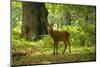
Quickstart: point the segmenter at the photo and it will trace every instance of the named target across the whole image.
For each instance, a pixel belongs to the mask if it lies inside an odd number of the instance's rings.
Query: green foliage
[[[78,26],[72,26],[74,25],[68,26],[64,26],[63,25],[62,30],[67,31],[69,31],[71,36],[71,40],[70,40],[72,45],[75,47],[76,45],[76,47],[79,46],[93,46],[94,45],[95,47],[95,42],[96,34],[95,36],[96,31],[95,33],[96,28],[95,30],[95,26],[96,25],[87,23],[85,24],[84,24],[81,26],[82,25]],[[87,27],[86,28],[86,26],[87,26]]]
[[[46,7],[47,8],[49,13],[48,18],[49,23],[55,23],[60,25],[65,24],[63,23],[67,21],[65,20],[69,18],[66,18],[67,11],[68,12],[72,13],[71,14],[71,23],[74,24],[78,23],[78,24],[82,22],[86,22],[86,23],[90,22],[91,23],[95,23],[96,18],[95,20],[96,16],[96,10],[95,6],[91,6],[77,5],[73,5],[69,4],[71,5],[67,4],[48,4],[47,2]]]
[[[34,40],[30,41],[25,39],[21,37],[21,33],[22,15],[22,6],[21,2],[12,1],[12,51],[17,52],[25,52],[29,55],[28,56],[20,57],[22,56],[18,57],[18,56],[13,58],[13,63],[16,64],[40,64],[53,63],[68,62],[85,61],[91,61],[95,60],[95,55],[96,37],[96,27],[95,22],[96,24],[95,17],[95,7],[93,6],[86,6],[74,5],[70,5],[60,4],[62,5],[54,4],[50,4],[46,3],[46,7],[47,7],[49,13],[48,18],[49,23],[55,23],[59,25],[59,31],[68,31],[70,34],[70,40],[72,52],[72,54],[70,54],[68,53],[68,49],[66,50],[66,54],[64,55],[61,54],[64,49],[64,44],[63,42],[59,42],[59,55],[57,56],[52,55],[53,50],[54,46],[53,46],[54,44],[52,38],[48,35],[42,35],[40,39],[35,42]],[[64,21],[65,13],[68,11],[72,12],[71,13],[71,25],[64,25],[65,19]],[[85,16],[88,16],[88,20],[86,20]]]
[[[19,22],[23,21],[22,20],[22,6],[21,2],[13,1],[12,2],[12,27],[15,27],[18,23]]]
[[[48,18],[49,23],[57,23],[57,24],[61,23],[59,24],[63,23],[63,16],[62,18],[64,11],[65,10],[61,8],[64,8],[64,5],[62,3],[61,5],[55,4],[46,4],[46,6],[48,10],[49,13]]]

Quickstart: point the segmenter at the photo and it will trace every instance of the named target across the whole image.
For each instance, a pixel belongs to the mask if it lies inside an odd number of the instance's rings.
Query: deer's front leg
[[[56,43],[54,40],[54,48],[53,55],[55,55],[55,51]]]
[[[71,54],[71,48],[69,40],[67,42],[69,45],[69,51]]]
[[[58,53],[58,43],[57,41],[55,45],[56,47],[56,56]]]

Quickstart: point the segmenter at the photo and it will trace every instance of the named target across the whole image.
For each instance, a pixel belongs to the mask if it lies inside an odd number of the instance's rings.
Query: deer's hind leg
[[[63,53],[64,54],[66,50],[67,46],[66,40],[65,42],[64,40],[65,47]]]
[[[71,46],[69,40],[67,40],[67,42],[69,46],[69,51],[71,54]]]

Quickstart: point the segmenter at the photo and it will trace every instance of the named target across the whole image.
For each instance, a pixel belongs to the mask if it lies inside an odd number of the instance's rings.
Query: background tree
[[[65,13],[64,20],[65,25],[71,25],[71,14],[69,10],[68,9]]]
[[[48,12],[46,8],[45,9],[45,4],[43,3],[29,2],[22,2],[22,14],[23,12],[22,16],[23,20],[21,21],[23,21],[22,26],[22,32],[23,36],[27,39],[38,39],[40,35],[45,34],[47,34],[47,26],[43,23],[46,21],[42,21],[44,20],[42,19],[47,20]]]

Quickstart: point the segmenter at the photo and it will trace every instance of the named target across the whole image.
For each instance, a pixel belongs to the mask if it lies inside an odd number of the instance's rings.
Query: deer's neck
[[[54,33],[54,31],[52,30],[50,31],[49,32],[50,36],[53,37]]]

